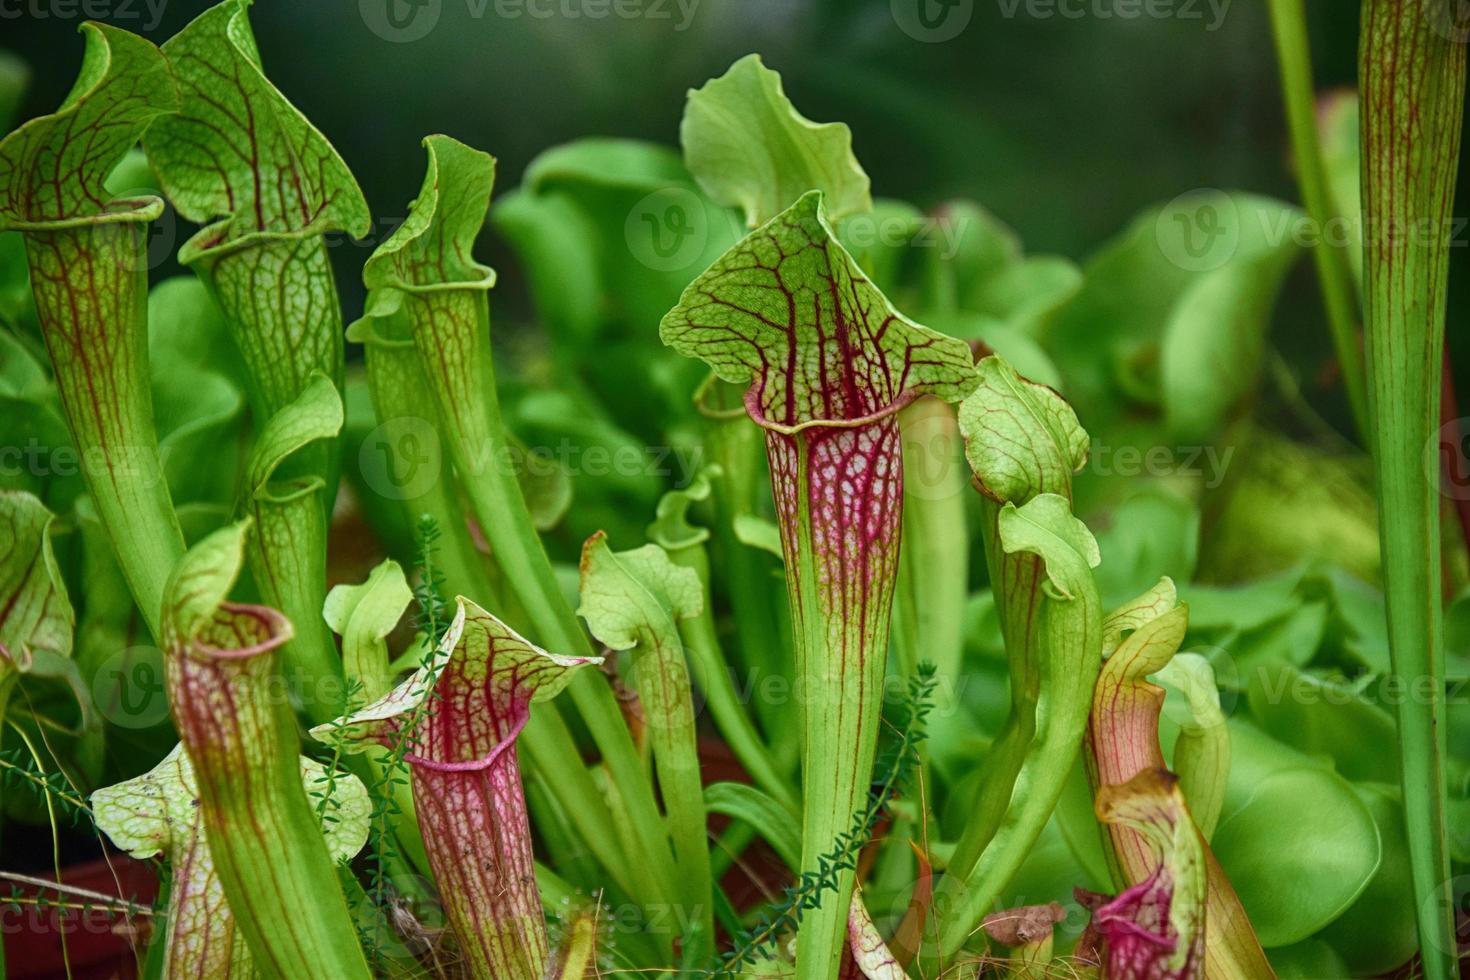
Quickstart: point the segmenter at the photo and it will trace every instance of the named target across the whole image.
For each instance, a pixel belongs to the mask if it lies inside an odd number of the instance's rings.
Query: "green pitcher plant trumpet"
[[[267,80],[248,20],[249,0],[233,0],[208,9],[163,46],[183,98],[178,112],[144,134],[143,146],[169,200],[183,217],[205,226],[180,249],[180,262],[196,271],[222,311],[242,361],[255,424],[263,427],[305,394],[319,376],[340,389],[344,373],[342,314],[324,235],[344,231],[363,236],[371,225],[367,205],[350,171],[332,146]],[[297,628],[283,650],[283,661],[311,718],[325,721],[343,707],[331,684],[341,678],[340,662],[320,613],[326,593],[325,550],[326,520],[337,483],[336,433],[331,431],[294,455],[274,477],[283,487],[246,486],[258,518],[250,543],[250,567],[266,601],[281,610]]]
[[[346,742],[351,747],[406,739],[418,816],[431,865],[441,889],[446,917],[459,939],[470,975],[488,980],[541,980],[551,954],[534,873],[530,833],[515,742],[529,717],[531,702],[552,697],[568,684],[576,670],[599,660],[548,654],[463,596],[433,659],[387,695],[352,714],[312,730],[317,739]]]
[[[1174,582],[1167,579],[1112,612],[1102,624],[1104,662],[1095,690],[1087,735],[1087,765],[1102,808],[1102,794],[1166,769],[1158,732],[1165,690],[1147,679],[1152,676],[1166,677],[1188,627],[1188,607],[1178,601]],[[1189,778],[1180,778],[1169,792],[1180,799],[1180,818],[1197,834],[1207,892],[1202,924],[1204,968],[1210,976],[1259,979],[1275,976],[1234,888],[1205,841],[1205,831],[1217,816],[1229,764],[1229,737],[1222,717],[1207,708],[1197,713],[1196,732],[1182,734],[1175,746],[1174,765]],[[1156,843],[1147,832],[1125,821],[1106,821],[1105,848],[1114,882],[1123,888],[1139,888],[1156,873]],[[1191,813],[1197,805],[1204,814],[1203,825]],[[1196,660],[1188,670],[1208,670]],[[1185,785],[1194,796],[1184,796]]]
[[[1096,932],[1104,977],[1150,976],[1168,980],[1199,980],[1207,974],[1204,951],[1206,930],[1206,877],[1202,843],[1174,779],[1162,770],[1145,770],[1127,783],[1105,787],[1097,796],[1097,814],[1101,823],[1126,827],[1148,842],[1154,853],[1155,867],[1146,878],[1094,909],[1090,928]]]
[[[659,328],[665,342],[683,354],[701,358],[726,382],[750,384],[744,400],[750,417],[764,429],[787,567],[798,676],[806,691],[803,719],[803,866],[810,866],[850,827],[872,765],[901,521],[902,448],[896,413],[925,392],[954,402],[976,384],[968,347],[903,317],[863,275],[836,237],[823,211],[821,192],[813,190],[758,228],[691,284]],[[797,958],[805,977],[823,977],[823,961],[835,971],[852,886],[849,872],[831,900],[809,913],[799,936]]]
[[[1436,0],[1364,0],[1360,49],[1362,215],[1365,227],[1363,284],[1368,400],[1380,510],[1380,529],[1393,673],[1405,684],[1428,682],[1429,697],[1399,700],[1398,723],[1405,819],[1425,832],[1413,836],[1410,850],[1424,970],[1429,980],[1448,980],[1458,969],[1456,906],[1447,846],[1445,669],[1441,583],[1440,500],[1437,481],[1448,264],[1464,102],[1467,27],[1462,9]],[[1395,234],[1394,229],[1416,229],[1413,234]]]
[[[1002,358],[992,355],[979,363],[980,384],[959,408],[959,425],[966,442],[966,453],[982,496],[982,534],[1012,678],[1010,712],[995,745],[981,785],[977,813],[965,829],[936,892],[936,902],[952,911],[939,941],[939,955],[952,957],[988,912],[1049,817],[1080,749],[1100,662],[1101,608],[1092,570],[1100,561],[1097,544],[1087,527],[1070,513],[1071,476],[1085,464],[1089,442],[1071,407],[1052,390],[1023,378]]]
[[[367,977],[369,972],[314,811],[302,789],[297,731],[292,707],[274,691],[275,655],[291,634],[291,623],[270,607],[235,604],[228,600],[244,562],[249,520],[226,526],[190,549],[171,573],[165,593],[163,633],[170,704],[192,771],[212,862],[258,971],[275,977],[304,976],[324,969],[342,977]]]
[[[156,197],[113,200],[104,187],[105,178],[153,121],[180,108],[179,89],[163,55],[149,42],[114,27],[85,24],[86,52],[77,83],[58,112],[31,121],[0,141],[0,230],[19,230],[24,238],[36,313],[50,357],[72,440],[84,461],[86,482],[146,624],[158,638],[165,580],[185,545],[161,466],[148,380],[146,239],[148,223],[162,215],[163,202]]]

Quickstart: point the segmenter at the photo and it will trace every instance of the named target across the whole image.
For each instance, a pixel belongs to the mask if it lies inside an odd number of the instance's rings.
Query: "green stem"
[[[656,544],[629,552],[613,553],[606,543],[606,535],[599,531],[585,542],[581,562],[581,613],[595,636],[612,650],[626,651],[646,723],[645,732],[666,813],[665,819],[678,871],[681,908],[686,923],[681,952],[685,964],[704,964],[714,952],[713,888],[695,714],[685,650],[676,623],[689,617],[703,597],[697,574],[674,564]]]
[[[449,464],[437,435],[441,428],[434,405],[425,403],[424,392],[429,388],[404,316],[368,317],[355,321],[346,332],[349,340],[363,344],[366,373],[378,425],[361,451],[363,470],[371,475],[366,483],[371,490],[399,503],[410,528],[426,514],[442,532],[436,546],[436,562],[451,594],[462,594],[499,608],[503,598],[492,585],[485,560],[475,549],[453,491],[454,481],[445,478]]]
[[[1089,442],[1070,407],[1051,389],[1029,382],[997,356],[980,361],[981,386],[960,406],[959,419],[968,458],[982,492],[982,532],[990,581],[1000,616],[1010,675],[1011,711],[985,762],[975,815],[965,827],[935,893],[935,908],[945,917],[939,950],[925,952],[925,963],[954,955],[974,932],[1041,833],[1077,756],[1100,660],[1100,610],[1095,582],[1084,558],[1095,564],[1095,544],[1069,511],[1073,475],[1085,461]],[[1007,542],[1006,528],[1027,526],[1006,515],[1018,509],[1051,516],[1053,522],[1079,538],[1057,556]],[[1058,573],[1070,583],[1065,595],[1056,591]]]
[[[697,682],[704,693],[716,727],[739,761],[758,786],[795,812],[800,810],[798,801],[785,775],[786,767],[777,764],[750,718],[742,707],[715,629],[711,605],[708,557],[702,543],[679,548],[666,548],[672,561],[679,566],[693,570],[699,577],[703,589],[704,603],[699,614],[680,622],[679,629]]]
[[[200,249],[191,241],[181,253],[181,259],[193,267],[219,304],[244,362],[255,424],[261,428],[302,394],[317,371],[341,391],[344,362],[340,305],[322,234],[310,232],[296,235],[254,235],[238,243]],[[337,716],[344,709],[342,664],[333,638],[320,613],[326,598],[326,562],[329,513],[338,472],[336,435],[296,452],[272,477],[295,487],[289,502],[251,500],[256,529],[249,546],[249,566],[266,603],[282,611],[293,624],[293,637],[282,650],[283,673],[312,723],[319,724]]]
[[[964,608],[968,594],[969,540],[965,510],[968,475],[963,459],[963,449],[953,407],[936,398],[921,398],[903,410],[900,417],[903,430],[905,478],[904,534],[900,551],[899,583],[895,595],[895,619],[905,627],[894,631],[895,652],[905,676],[912,676],[921,660],[934,664],[937,676],[955,684],[960,676],[964,637]]]
[[[142,260],[148,212],[137,211],[138,220],[108,222],[89,229],[27,233],[26,243],[37,312],[54,368],[65,416],[80,458],[104,463],[83,466],[86,482],[129,587],[151,633],[158,637],[164,586],[170,569],[184,551],[184,539],[173,507],[157,447],[147,358],[146,263]],[[90,296],[88,303],[75,302],[81,296]]]
[[[249,0],[225,0],[205,10],[163,47],[183,97],[180,112],[152,126],[143,139],[148,159],[167,196],[182,216],[205,226],[181,247],[178,259],[206,284],[224,315],[244,368],[254,424],[259,432],[305,392],[319,372],[340,393],[344,375],[342,315],[325,236],[334,231],[365,235],[371,222],[367,205],[349,170],[332,146],[266,77],[248,19]],[[289,617],[295,634],[281,653],[288,683],[313,722],[322,723],[342,712],[344,687],[341,660],[321,614],[326,594],[326,542],[339,473],[336,432],[286,460],[274,479],[293,485],[293,504],[260,521],[250,545],[250,565],[266,602]]]
[[[873,538],[863,566],[837,570],[844,528],[835,515],[813,516],[813,503],[823,501],[845,473],[832,460],[887,457],[896,466],[901,453],[897,420],[886,419],[864,429],[821,431],[814,436],[766,433],[776,499],[790,511],[782,529],[793,621],[802,735],[802,870],[817,870],[843,834],[849,832],[866,798],[876,751],[901,518],[900,487],[880,484],[861,517]],[[800,977],[819,980],[837,975],[856,875],[851,867],[834,872],[835,888],[803,916],[797,938],[796,960]],[[812,439],[826,443],[819,452],[821,479],[814,479]]]
[[[373,490],[400,499],[410,520],[428,513],[441,529],[437,560],[449,591],[501,606],[506,602],[500,590],[491,584],[484,559],[473,546],[453,492],[454,482],[444,478],[450,463],[442,458],[437,432],[442,432],[434,405],[422,400],[428,384],[404,317],[367,317],[352,324],[347,337],[364,345],[368,381],[380,424],[376,434],[379,444],[366,446],[364,452],[384,454],[379,481],[368,481]],[[631,894],[656,894],[656,881],[641,862],[629,861],[620,844],[612,815],[585,765],[568,727],[553,704],[533,716],[519,742],[546,792],[557,801],[579,839],[623,890]]]
[[[756,501],[765,465],[761,432],[743,413],[739,419],[710,421],[704,442],[711,461],[713,524],[717,562],[728,594],[734,621],[740,624],[735,637],[741,667],[754,682],[756,671],[765,676],[789,677],[789,632],[782,629],[782,610],[773,559],[739,540],[734,528],[738,516],[757,514]],[[781,730],[780,723],[790,718],[781,706],[756,702],[756,712],[769,736]]]
[[[473,238],[483,222],[494,172],[494,159],[446,137],[433,136],[424,141],[429,153],[429,170],[410,219],[370,258],[363,277],[373,294],[369,302],[370,315],[404,308],[455,470],[511,594],[518,602],[531,632],[546,646],[574,656],[591,656],[591,646],[560,586],[530,517],[501,419],[490,348],[487,292],[494,284],[494,272],[469,258]],[[679,889],[673,858],[649,778],[608,682],[596,671],[584,671],[571,680],[570,694],[596,744],[617,792],[612,795],[614,823],[636,846],[628,861],[648,869],[658,888],[638,895],[643,902],[675,902]]]
[[[1357,326],[1358,303],[1346,249],[1331,243],[1325,233],[1334,215],[1327,193],[1325,168],[1318,135],[1309,41],[1304,12],[1304,0],[1270,0],[1270,9],[1280,70],[1283,95],[1302,201],[1319,234],[1313,254],[1335,350],[1357,431],[1365,435],[1370,431],[1366,406],[1367,388]]]
[[[1423,962],[1429,980],[1448,980],[1457,975],[1457,950],[1446,819],[1446,711],[1441,599],[1441,546],[1437,456],[1446,284],[1465,85],[1465,34],[1447,21],[1455,5],[1425,0],[1364,0],[1361,23],[1360,68],[1369,404],[1380,509],[1380,530],[1393,672],[1406,689],[1429,694],[1401,699],[1398,714],[1402,784]]]
[[[516,597],[532,628],[549,646],[576,656],[591,656],[592,649],[561,589],[534,527],[515,473],[499,462],[508,458],[494,385],[479,382],[485,427],[480,438],[454,439],[450,448],[477,519],[505,576],[506,585]],[[615,697],[606,679],[596,671],[583,671],[571,680],[568,691],[602,756],[612,781],[617,785],[621,812],[613,816],[635,841],[641,854],[632,861],[649,868],[660,887],[646,899],[671,901],[678,892],[677,877],[660,816],[643,765]],[[492,464],[478,464],[468,450],[475,445],[487,447]],[[478,378],[494,379],[487,348]],[[488,322],[479,336],[488,338]],[[428,355],[438,361],[438,349]]]

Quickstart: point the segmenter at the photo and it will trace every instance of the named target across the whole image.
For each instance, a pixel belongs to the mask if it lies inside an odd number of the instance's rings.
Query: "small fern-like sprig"
[[[92,813],[87,802],[76,793],[64,773],[60,771],[42,772],[33,767],[30,756],[17,749],[0,752],[0,787],[7,791],[25,792],[44,804],[49,799],[57,812],[65,816],[72,826],[78,827],[92,824]]]
[[[429,513],[420,516],[415,526],[415,559],[416,581],[413,591],[417,607],[414,626],[428,638],[430,650],[436,647],[448,625],[448,603],[443,594],[444,578],[437,562],[437,546],[442,534],[437,522]]]
[[[331,739],[332,751],[323,764],[323,772],[314,778],[315,786],[320,787],[321,795],[315,806],[319,823],[324,827],[338,822],[337,812],[340,808],[341,802],[336,793],[337,780],[341,773],[342,747],[344,739]],[[333,728],[340,727],[346,718],[365,707],[364,687],[360,678],[348,677],[346,684],[346,691],[344,699],[345,710],[341,716],[330,723]]]
[[[427,674],[427,695],[406,717],[391,745],[379,760],[378,775],[369,788],[372,810],[369,825],[370,862],[367,870],[368,884],[367,893],[376,910],[370,935],[365,935],[363,944],[375,960],[382,960],[382,929],[391,916],[396,888],[386,868],[404,863],[393,829],[403,812],[397,801],[397,791],[410,783],[405,755],[417,746],[417,730],[424,717],[432,713],[438,671],[437,648],[449,624],[446,612],[448,604],[443,595],[443,577],[437,562],[437,545],[441,532],[435,519],[424,513],[415,525],[415,626],[424,640],[420,666]],[[391,964],[377,963],[386,970]]]
[[[762,955],[769,955],[780,937],[797,929],[803,913],[819,906],[827,892],[835,891],[840,874],[855,867],[859,856],[884,811],[907,782],[918,761],[917,749],[927,737],[925,723],[932,706],[932,696],[936,684],[934,664],[923,662],[910,679],[906,696],[894,712],[890,728],[898,734],[879,754],[866,805],[859,811],[850,829],[839,835],[830,849],[819,857],[816,868],[802,870],[795,883],[785,889],[780,899],[767,908],[750,930],[737,938],[733,949],[710,974],[713,978],[734,978],[740,976],[740,969]]]

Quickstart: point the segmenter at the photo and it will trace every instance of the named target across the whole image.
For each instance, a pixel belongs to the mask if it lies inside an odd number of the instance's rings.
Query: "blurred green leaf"
[[[1319,99],[1317,116],[1321,150],[1327,178],[1329,203],[1339,223],[1329,236],[1329,244],[1343,244],[1356,283],[1361,290],[1363,279],[1363,266],[1361,210],[1360,111],[1358,94],[1351,90],[1340,90],[1325,95]]]
[[[681,289],[740,236],[736,218],[701,192],[674,149],[641,141],[592,138],[552,147],[529,163],[520,190],[504,195],[491,211],[490,225],[510,242],[521,259],[539,315],[565,357],[575,358],[595,376],[599,363],[572,343],[621,332],[640,339],[644,358],[663,353],[650,327],[677,301]],[[617,384],[611,378],[601,391]]]
[[[0,134],[7,132],[14,119],[28,84],[30,72],[25,62],[11,52],[0,50]]]
[[[1105,607],[1111,608],[1144,591],[1165,575],[1187,581],[1193,574],[1198,549],[1199,513],[1194,504],[1164,489],[1146,488],[1125,498],[1102,516],[1089,515],[1090,524],[1098,528],[1097,537],[1103,560],[1097,571],[1097,578]]]
[[[1353,575],[1337,567],[1329,567],[1322,573],[1331,590],[1333,601],[1333,627],[1343,651],[1356,663],[1376,675],[1388,674],[1390,668],[1385,603],[1381,590],[1365,583]]]
[[[1353,976],[1371,976],[1387,973],[1407,963],[1417,949],[1416,903],[1410,870],[1406,828],[1399,790],[1396,784],[1358,784],[1353,787],[1371,813],[1379,829],[1384,853],[1377,872],[1357,901],[1319,935],[1343,957]],[[1391,750],[1391,741],[1383,747]]]
[[[763,836],[790,870],[800,870],[800,816],[756,788],[745,784],[719,781],[704,788],[705,807],[709,812],[744,821]]]
[[[1186,195],[1162,207],[1148,210],[1085,264],[1081,290],[1058,315],[1047,344],[1062,371],[1080,413],[1099,437],[1106,439],[1115,420],[1134,406],[1157,412],[1167,438],[1184,442],[1210,441],[1233,408],[1254,386],[1272,308],[1283,276],[1300,251],[1290,235],[1301,212],[1278,201],[1241,193],[1210,191]]]
[[[1264,732],[1306,754],[1331,758],[1338,772],[1349,779],[1396,784],[1399,778],[1394,719],[1388,712],[1364,698],[1356,687],[1304,672],[1287,663],[1259,663],[1249,673],[1249,704],[1253,716]]]
[[[1379,571],[1378,529],[1369,459],[1357,453],[1330,452],[1299,443],[1255,425],[1232,436],[1226,467],[1217,490],[1207,484],[1206,513],[1211,513],[1201,572],[1216,581],[1240,581],[1275,574],[1307,561],[1329,561],[1368,581],[1376,581]]]
[[[1330,605],[1324,600],[1305,601],[1288,615],[1255,630],[1237,634],[1222,642],[1241,673],[1248,673],[1263,664],[1286,663],[1303,666],[1310,662],[1321,646],[1325,634]]]
[[[685,160],[700,186],[717,202],[743,210],[748,227],[757,228],[784,211],[810,190],[821,190],[828,217],[834,222],[872,209],[869,178],[852,153],[852,135],[844,123],[816,124],[799,113],[784,93],[779,73],[765,67],[758,55],[748,55],[735,62],[725,74],[690,92],[679,132]]]
[[[1269,956],[1270,963],[1280,980],[1321,980],[1332,977],[1344,977],[1350,975],[1348,967],[1330,945],[1319,939],[1309,939],[1300,943],[1271,950]]]
[[[1274,576],[1257,580],[1238,587],[1219,587],[1195,583],[1180,586],[1181,597],[1190,605],[1190,625],[1192,630],[1208,631],[1219,630],[1248,630],[1258,628],[1287,616],[1296,610],[1303,602],[1297,590],[1305,571],[1297,569]]]
[[[0,463],[0,488],[29,491],[39,496],[55,509],[64,511],[83,489],[77,469],[62,464],[72,456],[70,432],[63,421],[58,393],[48,370],[18,338],[0,329],[0,411],[5,419],[5,437],[9,454]],[[57,453],[58,448],[70,455],[64,456]]]
[[[1380,863],[1381,849],[1378,829],[1369,810],[1346,781],[1325,768],[1283,769],[1260,780],[1248,802],[1220,824],[1211,845],[1237,891],[1263,946],[1270,948],[1290,945],[1307,938],[1337,918],[1364,891]]]
[[[194,276],[178,276],[163,281],[149,291],[149,354],[155,417],[163,463],[173,500],[178,504],[199,503],[232,504],[242,468],[245,397],[243,374],[223,317],[204,285]]]
[[[925,236],[926,218],[920,210],[908,202],[885,198],[874,200],[870,211],[849,216],[836,223],[837,237],[863,270],[881,290],[896,297],[903,286],[901,276],[915,257],[925,253],[924,247],[941,243]]]

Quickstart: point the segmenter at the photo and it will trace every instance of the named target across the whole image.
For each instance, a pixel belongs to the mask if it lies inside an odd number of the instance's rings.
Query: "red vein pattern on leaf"
[[[1158,643],[1168,643],[1167,638],[1146,643],[1125,645],[1110,658],[1105,669],[1111,678],[1137,676],[1135,680],[1099,686],[1089,727],[1098,786],[1122,785],[1147,770],[1167,768],[1157,733],[1165,696],[1165,691],[1144,678],[1135,664],[1172,655],[1173,645],[1166,651],[1158,649]],[[1120,824],[1112,824],[1105,829],[1124,867],[1135,870],[1150,866],[1155,859],[1153,847],[1139,830]],[[1167,604],[1162,600],[1153,600],[1147,608],[1162,616]],[[1139,609],[1139,615],[1148,615],[1144,609]]]
[[[468,458],[457,461],[467,478],[485,473],[495,446],[489,425],[493,391],[485,388],[482,374],[488,354],[488,308],[485,293],[495,284],[495,271],[475,261],[471,251],[489,204],[495,175],[494,158],[441,135],[424,139],[429,161],[424,182],[406,220],[370,259],[364,269],[364,280],[370,290],[392,297],[382,300],[384,311],[400,304],[411,317],[413,339],[446,424],[450,427],[449,445],[467,447]]]
[[[270,750],[258,736],[273,731],[275,725],[270,698],[259,695],[270,690],[274,673],[272,653],[291,637],[290,625],[278,611],[266,607],[224,603],[190,642],[173,636],[165,641],[171,652],[164,662],[177,729],[198,775],[197,788],[207,814],[228,811],[241,817],[234,827],[246,827],[262,838],[277,815],[255,805],[264,802],[242,785],[234,788],[228,774],[259,772],[269,764]],[[274,862],[266,861],[257,866],[258,872],[271,878],[278,894],[293,887]],[[257,913],[250,907],[232,909],[237,921]],[[240,893],[239,900],[248,902],[250,893]],[[259,952],[268,956],[274,949]]]
[[[368,211],[351,173],[327,140],[285,98],[264,75],[247,17],[248,2],[222,3],[200,15],[164,47],[185,96],[183,113],[165,120],[144,140],[171,200],[185,217],[200,223],[229,217],[229,226],[216,228],[201,246],[206,249],[251,233],[289,234],[341,228],[360,234],[367,231]]]
[[[820,212],[821,194],[812,192],[742,241],[693,283],[663,325],[664,340],[680,352],[703,359],[725,380],[751,382],[745,402],[752,417],[766,428],[774,494],[787,555],[800,555],[808,544],[798,540],[802,502],[808,508],[825,618],[842,670],[864,642],[885,637],[898,537],[902,489],[901,448],[895,411],[925,390],[957,398],[971,367],[965,346],[915,325],[893,310],[835,241]]]
[[[862,794],[873,758],[876,716],[901,526],[902,452],[897,411],[924,392],[955,402],[975,386],[973,359],[967,345],[918,325],[897,312],[838,242],[822,213],[822,195],[814,190],[736,244],[690,285],[659,327],[663,342],[683,354],[704,360],[725,382],[748,384],[744,402],[750,417],[765,429],[773,491],[789,573],[787,577],[799,672],[808,686],[803,738],[814,750],[803,762],[803,781],[808,798],[832,802],[830,811],[805,811],[807,857],[826,852],[832,837],[846,829]],[[836,956],[840,918],[828,915],[827,934],[809,941],[834,944],[829,951],[812,948],[808,956]],[[838,903],[847,901],[846,888],[838,888]]]
[[[861,894],[855,893],[851,903],[848,920],[848,941],[842,952],[839,980],[898,980],[906,975],[868,913]]]
[[[147,223],[159,215],[163,204],[156,197],[112,200],[104,185],[107,175],[153,120],[177,108],[178,94],[161,52],[146,40],[114,27],[85,23],[86,52],[79,78],[64,104],[55,113],[34,119],[0,140],[0,227],[23,231],[36,309],[74,440],[92,464],[84,471],[102,516],[119,550],[126,555],[156,551],[158,543],[179,537],[158,461],[146,367],[146,337],[142,320],[146,288],[139,259]],[[136,563],[123,562],[131,585],[149,614],[166,569],[147,580]]]
[[[68,655],[71,649],[74,615],[67,595],[52,579],[49,533],[51,516],[39,499],[23,491],[0,491],[0,553],[7,560],[0,560],[0,685],[11,667],[30,670],[33,651],[38,648]],[[4,711],[4,688],[0,686],[0,717]]]
[[[235,0],[207,10],[164,46],[183,93],[182,112],[162,120],[145,134],[144,145],[166,192],[181,214],[194,222],[213,222],[182,247],[179,258],[186,266],[201,263],[230,322],[251,376],[256,410],[268,417],[300,393],[312,371],[321,369],[340,384],[342,355],[341,314],[322,233],[337,230],[366,234],[371,218],[354,178],[332,146],[263,75],[243,0]]]
[[[836,707],[839,712],[868,702],[867,673],[861,670],[863,654],[886,641],[901,522],[902,479],[900,430],[895,418],[886,418],[859,429],[816,429],[794,436],[768,430],[766,437],[773,489],[785,553],[799,556],[809,547],[815,552],[818,595],[826,635],[824,672],[853,679],[859,686]],[[791,606],[797,635],[806,635],[805,608],[799,601]],[[798,517],[803,495],[809,516],[811,542],[803,541]],[[813,774],[813,778],[835,778],[838,774],[830,768]],[[806,453],[806,481],[801,480],[800,455]]]
[[[87,47],[81,75],[67,100],[56,113],[34,119],[5,138],[0,160],[0,224],[11,222],[44,225],[50,223],[83,223],[92,220],[145,220],[131,211],[108,214],[111,196],[103,186],[108,173],[153,119],[177,106],[177,93],[158,49],[140,37],[107,25],[83,24]]]
[[[730,250],[686,290],[679,307],[664,320],[664,340],[682,353],[702,359],[729,382],[753,382],[746,404],[755,420],[768,427],[859,424],[875,416],[891,414],[922,391],[932,391],[952,401],[962,394],[971,368],[968,349],[958,342],[920,327],[893,310],[835,240],[820,213],[820,194],[813,191]]]
[[[152,446],[133,445],[134,433],[153,431],[151,400],[138,379],[146,377],[146,347],[134,315],[144,287],[132,270],[143,229],[134,223],[104,223],[85,230],[34,231],[27,235],[27,253],[37,312],[56,375],[67,418],[91,418],[86,427],[104,449],[104,466],[88,474],[94,480],[108,480],[114,494],[126,496],[134,490],[127,478],[118,482],[116,469],[135,471],[136,465],[157,462],[135,458],[137,453],[152,452]]]
[[[1104,976],[1137,980],[1166,980],[1177,975],[1168,969],[1166,961],[1177,945],[1177,938],[1172,936],[1168,919],[1173,890],[1162,865],[1148,879],[1127,889],[1115,898],[1095,910],[1092,921],[1104,943]]]
[[[446,914],[460,939],[465,955],[491,976],[540,978],[546,970],[549,946],[535,883],[531,834],[518,764],[516,739],[529,718],[531,701],[557,692],[569,678],[569,669],[590,661],[548,654],[463,597],[455,619],[445,636],[435,669],[404,684],[355,717],[383,722],[369,733],[387,746],[400,737],[411,738],[411,750],[403,756],[410,766],[426,851],[440,889]],[[432,676],[433,692],[423,689]]]

